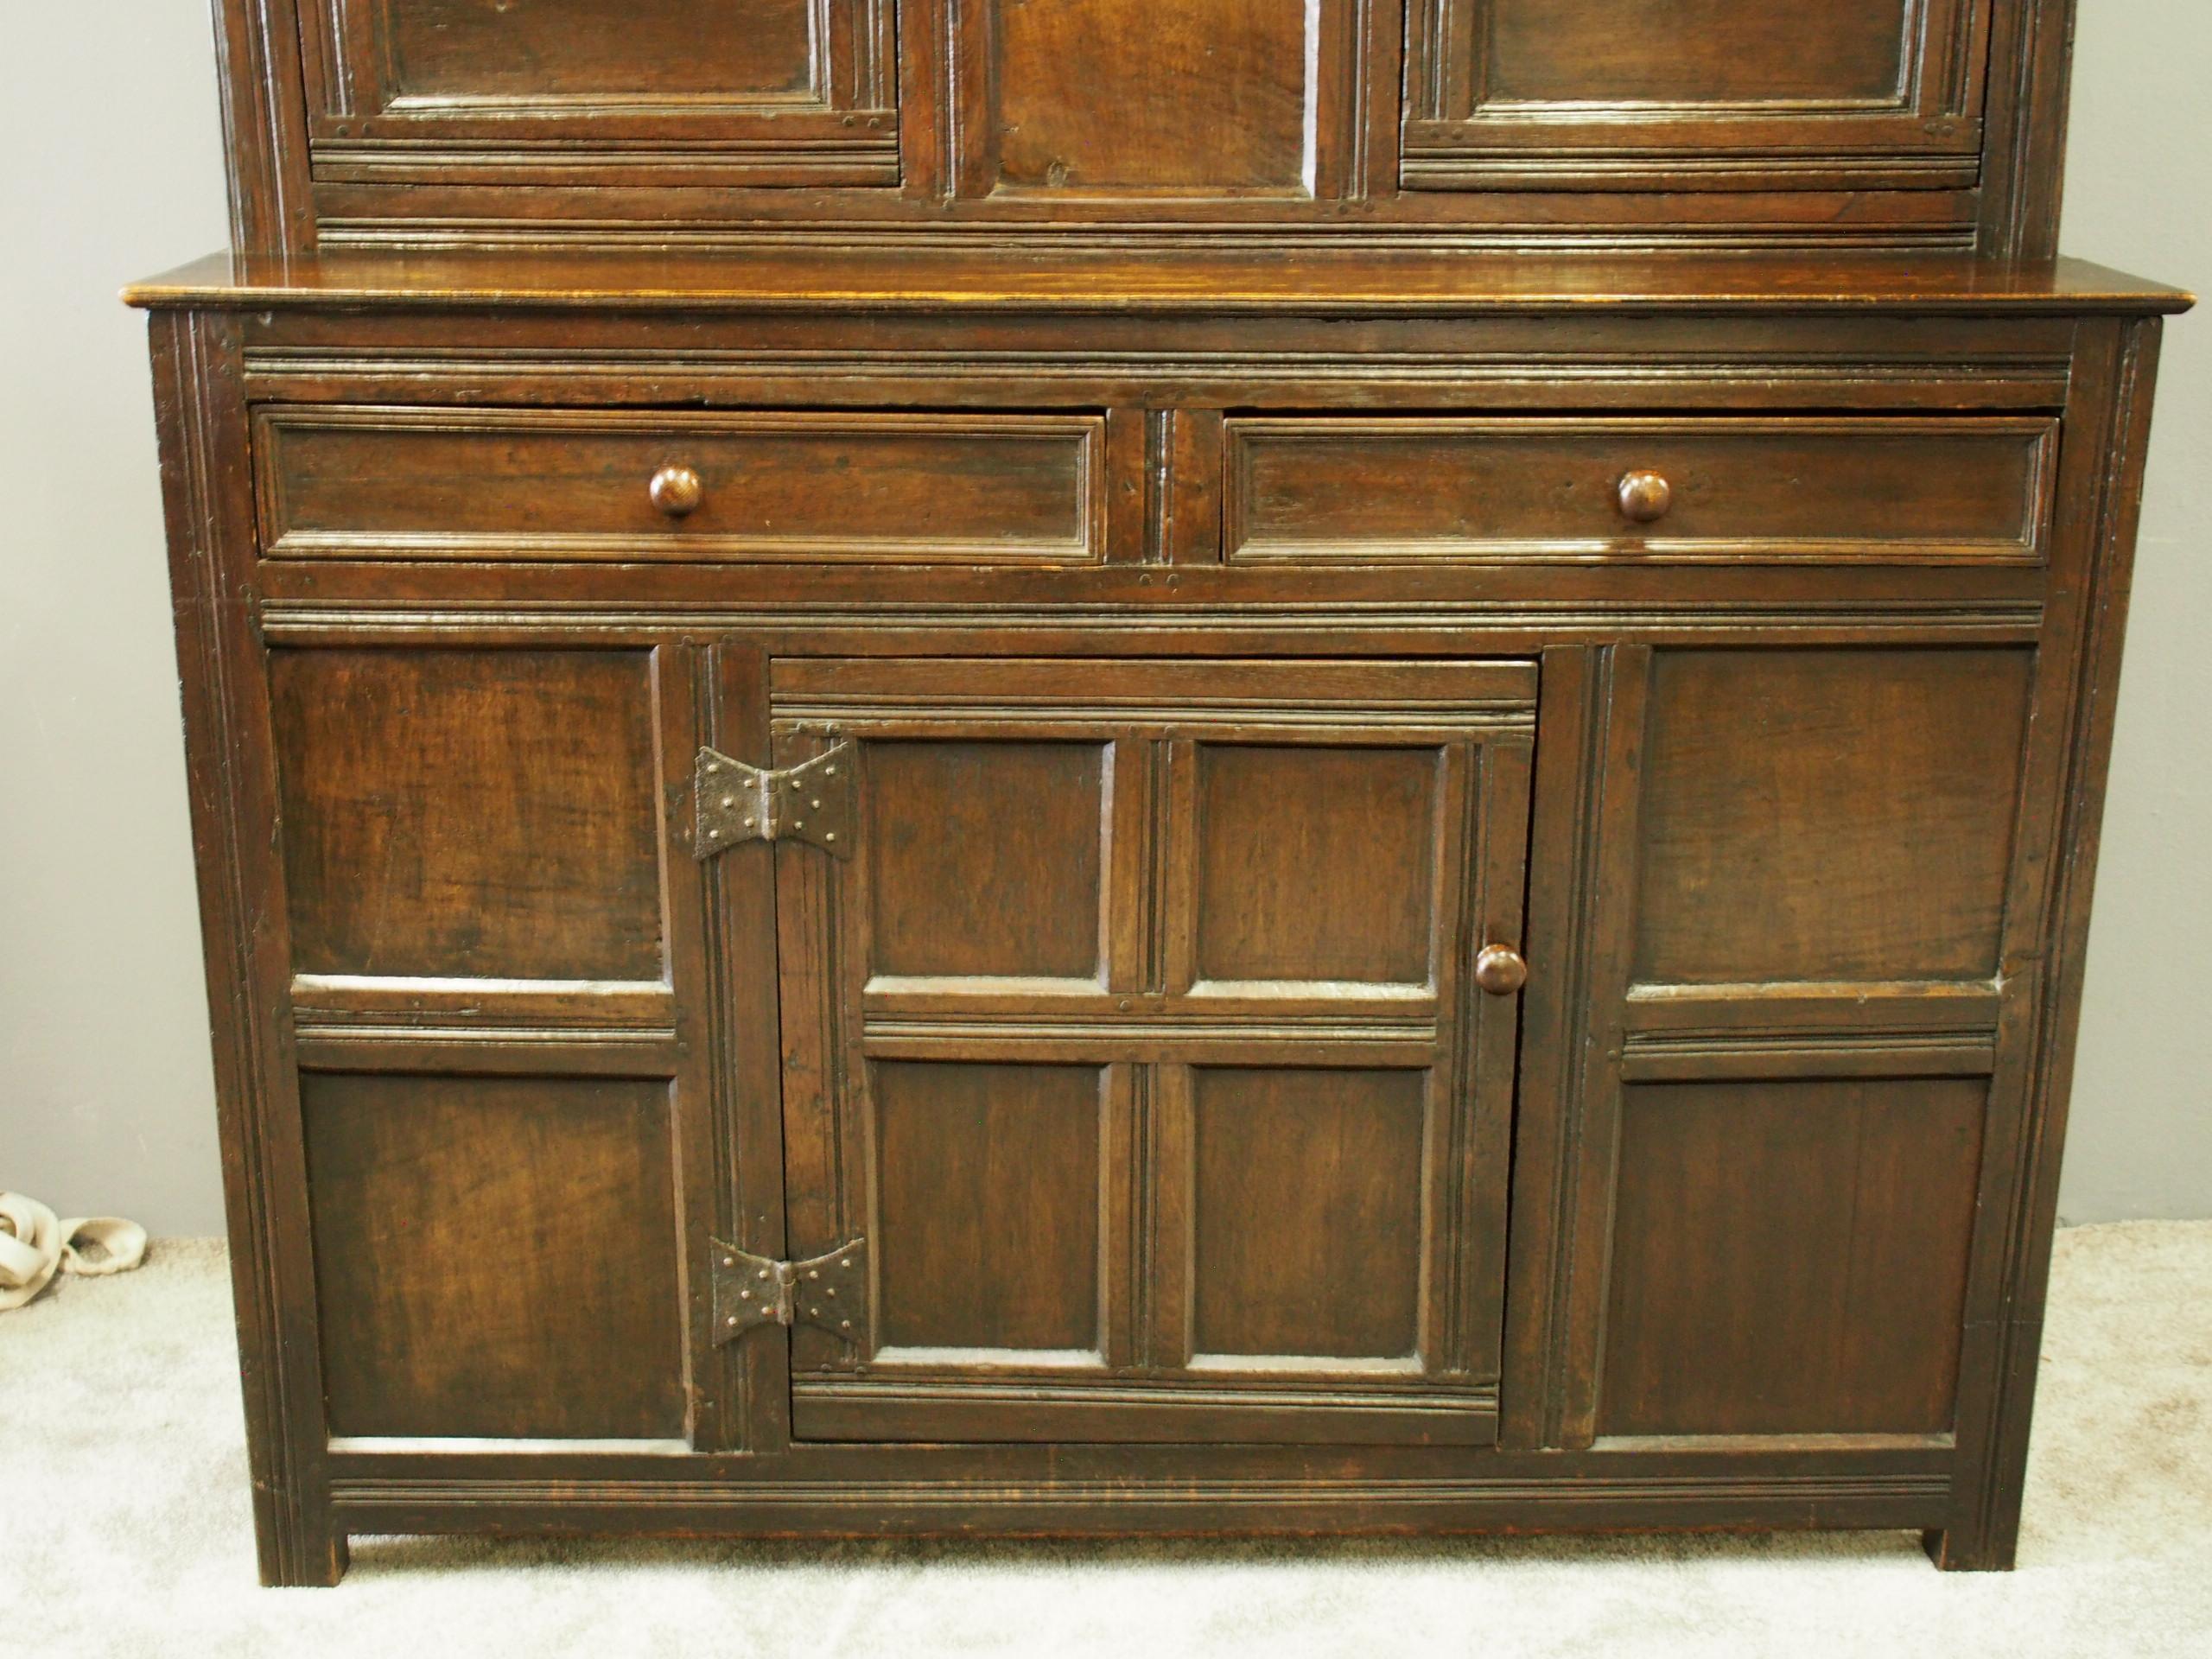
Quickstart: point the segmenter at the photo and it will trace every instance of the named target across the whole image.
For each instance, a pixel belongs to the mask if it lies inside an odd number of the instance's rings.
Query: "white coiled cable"
[[[94,1277],[126,1271],[143,1262],[148,1241],[143,1228],[118,1217],[80,1217],[59,1221],[51,1209],[22,1194],[0,1191],[0,1313],[24,1306],[36,1297],[60,1271]]]

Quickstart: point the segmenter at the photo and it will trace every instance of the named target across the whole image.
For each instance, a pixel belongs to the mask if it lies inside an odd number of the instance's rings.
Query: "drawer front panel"
[[[1644,559],[1687,562],[2035,563],[2040,559],[2057,447],[2056,421],[2038,416],[1845,420],[1560,420],[1240,418],[1227,423],[1225,556],[1231,563]]]
[[[792,412],[701,415],[343,409],[264,411],[256,426],[264,547],[275,558],[1085,564],[1102,556],[1102,415],[826,414]]]

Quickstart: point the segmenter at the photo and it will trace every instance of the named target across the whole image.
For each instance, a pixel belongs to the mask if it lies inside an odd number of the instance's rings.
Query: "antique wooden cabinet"
[[[225,0],[220,16],[237,245],[131,294],[151,320],[261,1559],[270,1582],[334,1581],[350,1534],[471,1530],[1099,1533],[1811,1526],[1921,1529],[1945,1567],[2006,1567],[2013,1553],[2106,760],[2160,320],[2187,296],[2051,256],[2069,12],[2057,0]]]

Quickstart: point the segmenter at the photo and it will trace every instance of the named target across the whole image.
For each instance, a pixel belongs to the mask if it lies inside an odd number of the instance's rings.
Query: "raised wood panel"
[[[2026,563],[2043,557],[2057,453],[2057,423],[2046,416],[1701,420],[1243,417],[1226,423],[1226,556],[1230,563],[1370,563],[1512,560],[1859,563]],[[1618,493],[1624,476],[1655,472],[1669,492],[1659,517],[1647,523],[1626,517]]]
[[[669,1085],[655,1081],[313,1074],[302,1086],[318,1312],[331,1432],[346,1436],[671,1439],[685,1433],[686,1411]]]
[[[871,979],[984,976],[1102,981],[1109,908],[1105,876],[1111,831],[1111,750],[1097,742],[885,741],[867,744],[863,766],[871,923]]]
[[[627,181],[674,185],[895,185],[898,142],[890,66],[892,0],[672,0],[642,7],[569,0],[300,0],[316,177],[349,182],[569,185]]]
[[[1637,1084],[1624,1093],[1599,1432],[1617,1436],[1943,1433],[1952,1422],[1987,1084],[1978,1079]]]
[[[1488,31],[1482,61],[1490,99],[1516,103],[1598,102],[1679,105],[1777,101],[1884,105],[1896,102],[1908,60],[1907,37],[1916,25],[1915,0],[1845,0],[1817,8],[1777,8],[1765,0],[1477,0]]]
[[[1354,64],[1363,45],[1349,29],[1354,10],[1342,0],[1287,6],[1273,0],[956,0],[953,48],[962,149],[957,167],[963,194],[1312,196],[1324,167],[1341,168]]]
[[[1198,982],[1356,982],[1428,987],[1439,944],[1435,866],[1444,757],[1439,749],[1203,744],[1195,747],[1197,811],[1193,967]]]
[[[1845,0],[1815,10],[1778,8],[1758,0],[1414,0],[1404,181],[1412,188],[1509,189],[1598,188],[1745,190],[1806,188],[1860,183],[1912,188],[1975,182],[1991,0]]]
[[[281,835],[295,972],[308,975],[493,980],[661,981],[664,969],[658,766],[649,656],[639,651],[341,650],[281,650],[270,654],[271,714],[283,804]]]
[[[1424,1213],[1427,1075],[1419,1071],[1198,1068],[1192,1073],[1194,1169],[1191,1193],[1191,1363],[1256,1367],[1322,1360],[1392,1362],[1409,1372],[1420,1365],[1421,1292],[1428,1249]]]
[[[752,95],[776,100],[807,93],[813,79],[812,0],[660,0],[650,6],[613,6],[594,0],[377,0],[368,9],[376,39],[384,48],[387,91],[398,99],[721,98]]]
[[[2025,743],[2033,652],[2017,649],[1664,651],[1654,654],[1644,756],[1635,977],[1655,982],[1985,979],[1995,976]]]
[[[264,411],[257,449],[265,547],[276,558],[1084,563],[1099,560],[1103,537],[1103,416],[1082,415],[535,412],[319,409]],[[656,504],[652,485],[663,468],[687,468],[697,476],[697,504],[677,514]]]
[[[1106,1166],[1104,1074],[1096,1067],[876,1062],[869,1078],[876,1122],[878,1363],[994,1354],[1010,1363],[1101,1362],[1103,1300],[1100,1281],[1103,1179]]]

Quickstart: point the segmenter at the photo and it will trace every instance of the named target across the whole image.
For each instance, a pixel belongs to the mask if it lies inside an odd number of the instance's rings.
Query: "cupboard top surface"
[[[1331,313],[1470,314],[1656,309],[1721,312],[1861,310],[2177,313],[2195,303],[2190,293],[2073,258],[2018,264],[1964,258],[1783,259],[1770,257],[1518,257],[1452,255],[1196,256],[1148,259],[1096,256],[1027,257],[919,250],[871,255],[567,255],[518,259],[491,254],[273,256],[214,254],[125,289],[125,302],[138,307],[503,306],[982,311],[1144,312],[1325,309]]]

